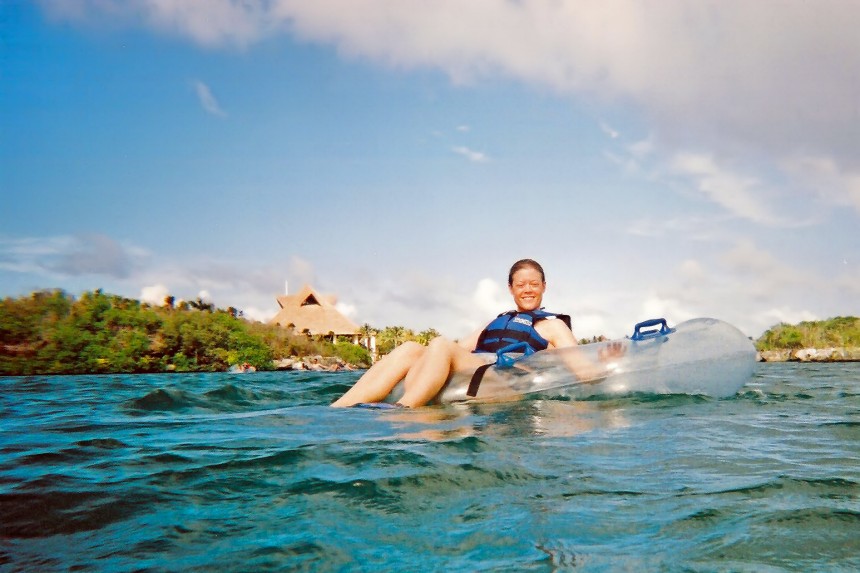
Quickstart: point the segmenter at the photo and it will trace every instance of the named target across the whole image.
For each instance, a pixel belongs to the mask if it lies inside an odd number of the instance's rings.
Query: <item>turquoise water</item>
[[[645,395],[577,402],[548,399],[497,404],[448,406],[405,411],[337,410],[325,406],[354,382],[359,373],[281,373],[0,378],[0,571],[559,571],[854,571],[860,569],[860,364],[760,364],[754,379],[734,397],[720,400],[682,395]]]

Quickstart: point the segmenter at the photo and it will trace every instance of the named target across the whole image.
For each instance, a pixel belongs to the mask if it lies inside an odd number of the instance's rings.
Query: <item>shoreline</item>
[[[781,349],[777,350],[757,351],[756,356],[756,362],[814,362],[818,363],[829,362],[856,362],[860,361],[860,347],[829,347],[821,348]]]

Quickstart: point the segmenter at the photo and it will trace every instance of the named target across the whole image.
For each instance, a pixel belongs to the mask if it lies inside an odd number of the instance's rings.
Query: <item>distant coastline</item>
[[[860,318],[852,316],[841,316],[818,321],[806,321],[793,325],[781,323],[766,331],[755,343],[758,354],[757,359],[761,362],[849,362],[860,361]]]
[[[762,362],[860,362],[860,347],[829,347],[823,348],[780,349],[757,351],[757,361]]]
[[[337,371],[370,367],[373,361],[368,350],[347,340],[329,341],[322,337],[300,335],[276,325],[249,322],[236,308],[219,309],[201,300],[177,303],[172,296],[165,297],[165,305],[155,306],[98,290],[87,292],[76,298],[60,290],[35,291],[29,296],[0,299],[0,375],[72,374],[216,371],[301,370]],[[816,321],[775,325],[755,341],[759,362],[860,362],[860,317],[845,316]],[[387,327],[379,331],[366,324],[363,329],[378,336],[378,354],[383,355],[405,340],[415,340],[425,345],[439,333],[431,328],[416,335],[403,327]]]

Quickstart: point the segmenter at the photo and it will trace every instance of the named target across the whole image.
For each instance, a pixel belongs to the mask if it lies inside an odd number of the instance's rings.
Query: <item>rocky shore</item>
[[[331,357],[324,357],[319,356],[283,359],[274,361],[274,366],[276,370],[297,370],[320,371],[331,371],[354,370],[362,369],[360,367],[350,364],[339,358]]]
[[[762,362],[847,362],[860,361],[860,348],[854,347],[832,347],[828,348],[821,348],[785,349],[766,351],[761,351],[757,353],[757,361]]]

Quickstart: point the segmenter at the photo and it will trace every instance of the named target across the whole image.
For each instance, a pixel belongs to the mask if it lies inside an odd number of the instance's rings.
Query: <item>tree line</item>
[[[221,309],[201,300],[176,304],[170,296],[163,306],[155,306],[97,290],[83,293],[78,299],[61,290],[48,290],[17,298],[6,298],[0,302],[0,375],[222,371],[236,364],[248,364],[259,370],[273,369],[273,360],[298,356],[334,356],[357,366],[369,366],[371,359],[366,349],[342,340],[334,342],[293,334],[280,326],[249,322],[235,308]]]
[[[782,323],[775,326],[765,332],[756,342],[756,348],[761,351],[808,348],[824,348],[833,347],[856,348],[860,347],[860,318],[849,316],[847,317],[837,317],[819,321],[806,321],[793,325]]]
[[[374,329],[369,324],[365,324],[360,328],[359,335],[361,340],[367,345],[371,337],[376,336],[376,347],[379,355],[384,355],[390,353],[393,349],[407,341],[414,341],[426,346],[434,338],[440,336],[439,332],[432,328],[421,331],[417,333],[410,329],[400,326],[388,326],[382,329]]]
[[[370,341],[375,335],[378,355],[384,355],[406,341],[415,341],[425,345],[440,334],[433,328],[418,332],[397,325],[376,329],[365,323],[360,329],[361,346],[346,340],[330,341],[296,334],[278,326],[244,320],[236,308],[220,309],[202,300],[176,303],[174,297],[167,297],[163,306],[155,306],[97,290],[83,293],[78,299],[61,290],[45,290],[17,298],[6,298],[0,301],[0,375],[63,374],[96,373],[221,371],[237,364],[249,364],[260,370],[271,370],[275,359],[317,355],[337,358],[354,365],[367,367],[371,364]],[[757,350],[840,347],[860,347],[860,317],[836,317],[828,320],[775,325],[756,341]]]

